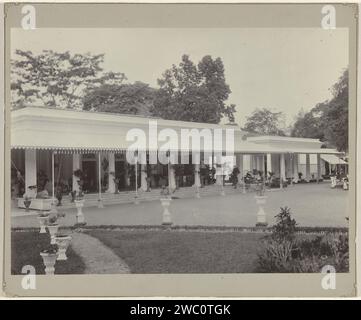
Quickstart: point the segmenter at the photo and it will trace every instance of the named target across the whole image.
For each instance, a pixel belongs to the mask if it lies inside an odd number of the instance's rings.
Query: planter
[[[84,215],[82,211],[82,209],[84,205],[84,199],[80,199],[82,200],[75,200],[75,204],[77,211],[76,218],[77,224],[83,224],[85,223],[85,219]]]
[[[49,219],[49,215],[38,215],[38,220],[40,225],[40,229],[39,233],[46,233],[46,227],[48,224]]]
[[[337,181],[335,176],[331,176],[331,188],[336,188],[337,184]]]
[[[343,178],[342,184],[343,182],[343,190],[348,190],[349,189],[349,185],[348,180],[344,179]]]
[[[55,266],[54,268],[58,255],[58,253],[54,252],[56,253],[41,252],[40,254],[43,260],[43,262],[45,266],[45,274],[48,275],[54,275],[55,270]]]
[[[66,235],[64,236],[59,235],[55,237],[55,240],[58,247],[58,255],[57,260],[67,260],[66,251],[69,245],[72,238],[71,237]]]
[[[263,196],[265,195],[261,196],[255,196],[256,202],[258,204],[259,208],[257,214],[257,221],[256,226],[268,226],[266,213],[264,210],[264,205],[266,202],[267,196]]]
[[[47,227],[49,231],[51,237],[51,241],[50,244],[54,245],[55,243],[56,245],[56,239],[55,241],[56,234],[58,231],[59,225],[57,224],[49,224],[51,225],[47,225]]]
[[[25,211],[28,212],[29,212],[29,210],[32,200],[28,199],[27,199],[23,200],[23,202],[25,207]]]
[[[163,208],[162,220],[162,224],[165,225],[171,225],[172,223],[171,219],[171,215],[168,209],[172,200],[170,197],[168,198],[160,198],[161,204]]]
[[[62,194],[58,194],[56,197],[58,201],[57,206],[62,206],[61,200],[62,202],[62,196],[63,198]]]

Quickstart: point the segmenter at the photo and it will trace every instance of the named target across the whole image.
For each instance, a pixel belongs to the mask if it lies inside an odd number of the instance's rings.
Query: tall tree
[[[295,137],[299,137],[319,139],[324,142],[325,138],[324,129],[324,124],[322,118],[323,112],[326,106],[324,103],[320,103],[315,107],[308,112],[304,112],[302,111],[297,114],[296,120],[292,128],[291,132],[291,136]]]
[[[345,70],[334,86],[332,88],[333,98],[327,103],[328,107],[325,109],[323,117],[325,131],[324,131],[326,140],[330,142],[340,151],[348,151],[348,120],[349,122],[348,115],[349,117],[348,108],[348,94],[349,90],[348,81],[349,81],[348,70]]]
[[[324,102],[318,104],[308,112],[302,115],[299,115],[293,127],[292,135],[297,137],[316,138],[324,141],[329,146],[335,147],[340,151],[348,151],[348,70],[346,69],[332,88],[332,98]]]
[[[222,117],[227,117],[230,121],[234,121],[235,105],[228,105],[225,103],[231,92],[229,87],[225,81],[223,61],[219,58],[213,59],[207,54],[196,66],[190,59],[188,55],[183,55],[181,63],[177,66],[173,65],[170,69],[166,70],[158,82],[160,88],[157,92],[155,99],[153,108],[151,110],[152,114],[166,119],[190,121],[196,122],[219,123]]]
[[[150,115],[150,110],[153,106],[153,103],[156,90],[141,82],[136,82],[132,84],[110,85],[106,84],[87,90],[83,100],[83,109],[88,110],[104,112],[110,112],[128,114]]]
[[[89,53],[83,54],[71,54],[68,52],[59,53],[51,50],[45,50],[38,54],[34,54],[29,51],[16,50],[17,58],[12,60],[11,65],[11,75],[12,107],[20,107],[27,104],[39,104],[46,106],[68,108],[81,108],[82,102],[82,98],[85,89],[93,88],[105,83],[116,84],[122,83],[125,78],[124,74],[111,72],[103,72],[101,65],[104,59],[104,54],[94,55]]]
[[[283,119],[283,112],[273,112],[265,107],[261,109],[257,108],[246,120],[245,126],[244,126],[243,130],[253,133],[269,135],[280,135],[284,136],[285,134],[281,128],[281,124]]]

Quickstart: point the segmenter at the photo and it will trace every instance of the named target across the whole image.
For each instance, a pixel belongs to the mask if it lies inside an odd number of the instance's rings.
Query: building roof
[[[127,150],[132,147],[133,142],[130,138],[138,133],[145,137],[144,149],[152,151],[165,150],[165,144],[169,138],[169,133],[176,136],[166,147],[171,150],[192,150],[191,141],[183,139],[183,133],[192,130],[201,134],[212,134],[211,145],[202,138],[197,150],[210,152],[215,151],[246,153],[313,153],[334,154],[339,152],[333,149],[321,149],[319,140],[312,139],[303,139],[283,137],[255,137],[244,139],[245,132],[234,126],[192,122],[168,120],[163,119],[120,114],[37,107],[28,107],[11,111],[11,147],[16,149],[23,148],[55,150],[65,152],[113,151],[118,152]],[[158,134],[158,144],[149,144],[149,138],[153,133]],[[152,132],[150,124],[157,127]],[[167,131],[162,129],[172,129]]]

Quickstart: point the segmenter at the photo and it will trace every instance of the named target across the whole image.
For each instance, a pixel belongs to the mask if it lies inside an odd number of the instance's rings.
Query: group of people
[[[232,183],[232,186],[235,188],[242,184],[260,183],[264,181],[264,177],[263,172],[262,172],[258,170],[253,170],[253,172],[247,171],[245,175],[243,177],[243,172],[240,172],[239,168],[235,165],[232,171],[230,179]]]

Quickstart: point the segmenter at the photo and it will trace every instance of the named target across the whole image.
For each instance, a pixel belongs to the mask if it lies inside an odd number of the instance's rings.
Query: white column
[[[280,186],[282,189],[283,185],[283,181],[287,180],[286,179],[285,168],[285,156],[282,152],[282,154],[280,154]]]
[[[223,186],[223,174],[222,159],[222,155],[220,153],[216,153],[218,154],[215,154],[216,160],[216,173],[215,171],[216,177],[216,185]]]
[[[113,153],[108,153],[108,188],[106,192],[109,193],[115,193],[116,189],[115,183],[113,179],[115,178],[115,154]],[[114,173],[113,175],[109,173]]]
[[[318,184],[321,179],[321,159],[320,154],[317,154],[317,182]]]
[[[250,171],[252,172],[256,167],[256,162],[255,155],[250,155]]]
[[[200,164],[195,164],[194,167],[194,185],[195,187],[199,187],[201,186],[200,175]]]
[[[147,165],[145,164],[141,164],[141,190],[145,192],[148,188],[147,183]]]
[[[73,155],[73,174],[72,178],[73,186],[72,185],[73,191],[79,191],[79,187],[78,180],[80,179],[75,176],[74,175],[74,171],[75,171],[81,168],[81,155],[76,153],[74,154]]]
[[[251,170],[250,159],[251,156],[249,155],[244,155],[242,156],[243,160],[243,170],[242,174],[245,175],[246,171],[250,171]]]
[[[310,174],[310,154],[306,154],[306,180],[305,178],[306,182],[310,182],[311,177]]]
[[[27,187],[37,185],[37,175],[36,154],[36,150],[30,150],[26,149],[25,152],[25,193],[30,196],[32,196],[36,195],[36,190],[33,192]]]
[[[103,208],[103,206],[101,194],[101,154],[99,151],[98,156],[98,208]]]
[[[272,160],[271,156],[272,158],[271,154],[267,154],[267,176],[269,172],[273,172],[272,169]]]
[[[169,179],[169,183],[170,191],[173,192],[176,190],[176,186],[175,171],[174,165],[170,164],[169,167],[170,172]]]
[[[298,165],[299,159],[298,154],[293,154],[293,181],[294,183],[298,183],[299,182],[298,169]]]

